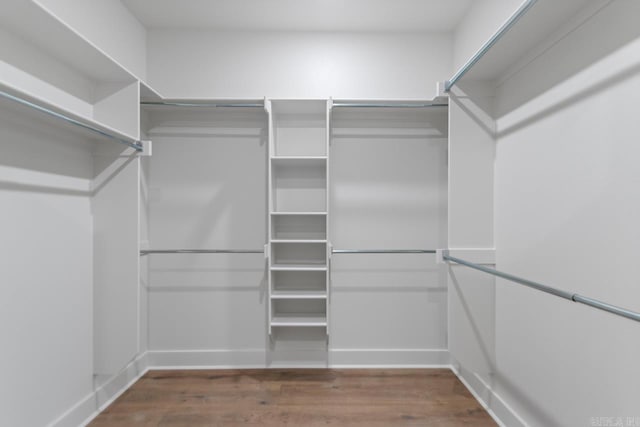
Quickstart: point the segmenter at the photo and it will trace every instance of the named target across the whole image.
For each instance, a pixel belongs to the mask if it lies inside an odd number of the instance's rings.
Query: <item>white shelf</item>
[[[85,125],[118,138],[132,143],[137,142],[136,136],[126,133],[87,116],[78,114],[74,111],[59,106],[37,96],[33,94],[5,84],[0,81],[0,90],[16,97],[44,108],[58,114],[60,114]],[[29,110],[34,118],[40,118],[57,123],[60,127],[64,127],[84,133],[93,138],[102,139],[110,139],[101,136],[88,130],[84,130],[60,119],[52,118],[48,114],[34,110]],[[22,109],[30,108],[14,101],[1,99],[0,104]]]
[[[309,243],[326,244],[328,240],[324,239],[273,239],[272,238],[271,243]]]
[[[271,297],[273,299],[326,299],[327,295],[326,291],[320,290],[273,290]]]
[[[0,16],[0,48],[5,54],[0,63],[0,83],[3,91],[81,123],[129,142],[137,141],[139,133],[138,113],[139,89],[137,78],[108,55],[35,1],[7,0],[3,2],[3,12]]]
[[[313,264],[275,264],[270,266],[270,271],[327,271],[327,265]]]
[[[3,0],[3,12],[0,16],[0,26],[6,29],[31,43],[42,51],[56,58],[94,80],[106,82],[135,81],[136,77],[95,45],[86,39],[56,16],[34,1],[14,0]]]
[[[328,157],[326,155],[324,156],[271,156],[272,161],[273,160],[281,160],[286,161],[293,160],[291,161],[300,160],[327,160]]]
[[[318,313],[308,314],[310,313],[282,313],[278,314],[275,314],[271,320],[271,326],[278,327],[327,327],[327,319],[325,315]]]
[[[283,216],[288,215],[319,215],[317,216],[323,215],[327,215],[327,211],[321,212],[323,211],[311,212],[302,212],[298,211],[294,212],[286,212],[282,211],[280,212],[271,212],[270,214],[275,216],[279,215]]]
[[[478,60],[460,80],[460,82],[471,80],[493,81],[497,82],[512,66],[540,49],[539,45],[544,42],[565,23],[570,21],[578,16],[581,8],[585,7],[587,0],[577,0],[566,2],[550,2],[538,1]]]
[[[274,166],[304,165],[305,166],[325,166],[327,161],[327,156],[275,156],[270,158]]]

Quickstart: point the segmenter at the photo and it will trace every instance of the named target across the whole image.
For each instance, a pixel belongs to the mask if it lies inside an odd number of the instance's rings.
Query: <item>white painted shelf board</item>
[[[113,59],[35,1],[15,0],[4,0],[0,17],[0,25],[23,39],[28,41],[43,51],[57,58],[62,62],[77,70],[96,81],[105,82],[134,82],[136,77]]]
[[[323,215],[327,215],[327,212],[299,212],[300,211],[292,212],[286,212],[283,211],[279,212],[272,212],[269,214],[274,215],[283,215],[281,216],[290,215],[319,215],[317,216]]]
[[[271,326],[296,327],[327,327],[327,320],[326,316],[318,313],[309,314],[307,313],[276,313],[271,320]]]
[[[326,299],[328,294],[324,291],[315,291],[293,290],[273,290],[271,297],[273,299]]]
[[[172,106],[178,108],[214,108],[236,110],[264,111],[263,105],[255,105],[264,103],[264,99],[233,99],[195,98],[166,98],[150,87],[148,88],[161,98],[152,97],[152,99],[141,99],[147,102],[161,102],[169,105],[164,105],[142,104],[143,108],[152,110],[159,109],[167,109]]]
[[[580,9],[585,7],[589,2],[588,0],[566,0],[561,2],[539,1],[497,42],[491,48],[467,73],[459,82],[467,80],[486,80],[490,81],[498,79],[514,64],[531,52],[537,46],[542,43],[560,27],[579,14]]]
[[[276,176],[280,173],[282,173],[293,168],[304,168],[303,171],[318,170],[326,170],[327,164],[327,157],[317,157],[313,156],[305,157],[293,157],[280,156],[270,158],[274,169],[273,172]]]
[[[27,101],[52,111],[63,115],[89,126],[129,142],[137,142],[138,138],[134,136],[122,132],[112,127],[93,119],[61,107],[35,95],[4,84],[0,81],[0,90]],[[108,140],[109,138],[101,136],[97,134],[68,123],[60,119],[53,118],[45,113],[31,109],[33,111],[34,117],[38,116],[43,118],[47,118],[58,123],[62,126],[77,130],[94,138]],[[2,105],[14,105],[18,108],[29,109],[28,107],[13,101],[1,99]]]
[[[270,271],[327,271],[327,264],[274,264],[270,266]]]
[[[271,243],[309,243],[326,244],[328,240],[324,239],[273,239],[272,238]]]
[[[322,161],[326,161],[328,157],[326,156],[272,156],[271,158],[273,162],[282,161],[284,162],[289,161],[315,161],[313,160]]]

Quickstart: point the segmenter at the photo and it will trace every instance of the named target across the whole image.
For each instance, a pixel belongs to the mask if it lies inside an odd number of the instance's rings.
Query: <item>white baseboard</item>
[[[153,369],[246,369],[255,368],[408,368],[427,368],[442,367],[446,368],[450,367],[449,352],[445,349],[331,349],[328,353],[328,362],[326,351],[293,349],[275,352],[269,355],[262,349],[234,350],[222,350],[156,350],[148,352],[149,366]]]
[[[452,366],[451,370],[460,380],[483,407],[496,422],[500,427],[527,427],[527,423],[478,375],[462,368]]]
[[[148,352],[149,366],[153,369],[242,369],[265,368],[266,354],[264,349],[228,350],[225,349],[221,350],[154,350]]]
[[[332,349],[329,353],[330,367],[337,368],[450,368],[450,362],[449,351],[445,349]]]
[[[70,427],[85,426],[118,397],[123,393],[142,376],[148,371],[148,363],[147,354],[143,353],[134,360],[121,371],[110,378],[79,402],[50,424],[49,427]]]

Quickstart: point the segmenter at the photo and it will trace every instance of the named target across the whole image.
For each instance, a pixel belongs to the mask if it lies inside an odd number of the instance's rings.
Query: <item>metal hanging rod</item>
[[[160,249],[162,250],[157,249],[155,250],[140,250],[140,255],[142,256],[150,254],[220,254],[224,253],[233,254],[252,254],[256,253],[264,254],[264,249]]]
[[[143,150],[142,144],[138,141],[132,142],[115,136],[104,131],[57,112],[10,94],[0,90],[0,96],[23,105],[29,107],[53,117],[66,121],[66,122],[90,131],[139,151]]]
[[[539,283],[525,279],[506,273],[467,261],[459,258],[453,257],[445,253],[443,259],[449,261],[499,277],[509,280],[540,291],[551,294],[564,299],[583,304],[623,317],[640,322],[640,313],[602,302],[598,300],[561,290]]]
[[[451,79],[445,81],[444,90],[445,92],[449,92],[454,85],[494,46],[534,5],[539,0],[526,0],[516,11],[497,31],[454,75]]]
[[[337,254],[433,254],[437,253],[435,249],[332,249],[332,253]]]
[[[334,102],[331,106],[335,108],[338,107],[370,108],[419,108],[442,107],[448,107],[448,103],[438,103],[440,104],[426,103],[417,104],[409,103],[354,103],[338,102]]]
[[[181,102],[177,102],[169,101],[165,102],[147,101],[141,101],[141,105],[165,106],[188,107],[198,107],[221,108],[264,108],[264,103],[213,103]]]

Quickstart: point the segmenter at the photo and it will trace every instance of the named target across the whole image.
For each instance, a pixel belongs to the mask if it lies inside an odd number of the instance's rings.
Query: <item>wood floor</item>
[[[147,373],[91,423],[91,427],[118,426],[277,426],[453,426],[497,426],[494,422],[451,371],[443,369],[345,370],[319,369],[275,370],[209,370],[151,371]]]

